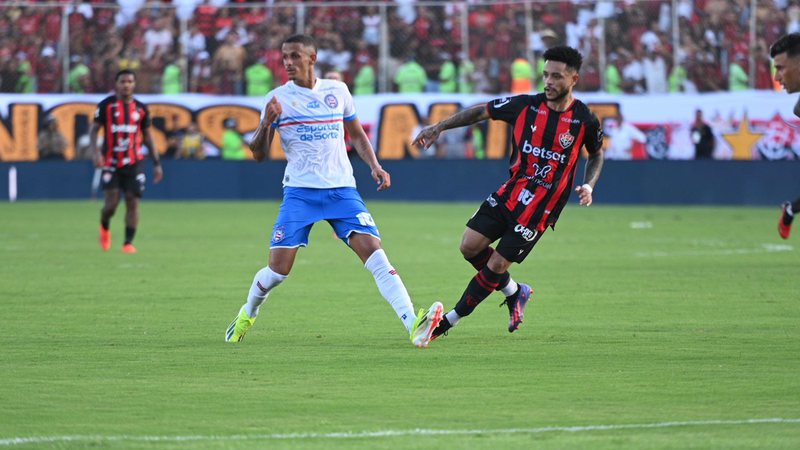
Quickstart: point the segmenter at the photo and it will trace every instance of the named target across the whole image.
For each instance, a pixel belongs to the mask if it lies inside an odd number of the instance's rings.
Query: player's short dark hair
[[[118,71],[115,77],[115,82],[119,80],[122,76],[127,75],[131,75],[134,77],[134,81],[136,79],[136,75],[134,71],[128,69],[125,69]]]
[[[580,70],[582,63],[582,55],[575,49],[571,47],[562,45],[549,48],[549,49],[544,52],[543,57],[545,61],[553,61],[565,63],[567,67],[572,69],[577,72]]]
[[[316,40],[312,37],[308,35],[302,34],[297,34],[291,36],[285,40],[284,40],[283,44],[292,43],[299,43],[307,47],[313,48],[315,54],[317,51],[317,45]]]
[[[770,57],[775,58],[778,54],[786,53],[788,57],[792,57],[800,55],[800,33],[795,32],[795,33],[786,34],[773,43],[770,49]]]

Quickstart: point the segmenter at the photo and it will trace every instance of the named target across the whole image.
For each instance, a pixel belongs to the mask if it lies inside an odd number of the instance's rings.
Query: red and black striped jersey
[[[493,100],[486,104],[490,118],[507,122],[513,126],[512,149],[510,160],[510,178],[494,194],[496,200],[503,205],[520,224],[528,228],[542,231],[548,226],[554,226],[571,193],[581,147],[585,146],[589,153],[594,154],[602,149],[603,132],[598,119],[585,104],[576,99],[563,113],[548,108],[545,95],[541,93],[536,95],[523,95]]]
[[[104,151],[106,167],[121,167],[135,164],[143,159],[141,150],[144,130],[150,126],[151,120],[147,106],[136,99],[126,103],[113,95],[106,98],[99,103],[95,115],[94,122],[104,128]]]

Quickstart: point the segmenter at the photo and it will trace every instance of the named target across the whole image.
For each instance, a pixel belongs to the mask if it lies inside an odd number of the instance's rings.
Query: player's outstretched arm
[[[488,119],[489,117],[485,104],[481,104],[463,110],[433,125],[426,127],[413,139],[412,144],[426,149],[432,145],[438,138],[441,132],[445,130],[473,124]]]
[[[255,160],[259,162],[263,161],[266,157],[274,137],[275,129],[272,125],[276,122],[282,112],[282,108],[276,97],[273,97],[265,107],[264,119],[259,124],[249,145],[251,151]]]
[[[354,119],[349,121],[344,122],[344,127],[350,136],[350,140],[357,153],[361,158],[370,168],[372,177],[378,185],[377,191],[382,191],[391,187],[391,179],[390,174],[383,169],[378,161],[372,146],[358,119]]]

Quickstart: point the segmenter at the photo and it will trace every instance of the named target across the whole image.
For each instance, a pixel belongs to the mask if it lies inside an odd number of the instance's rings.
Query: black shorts
[[[495,197],[491,196],[484,201],[476,212],[466,224],[469,228],[483,235],[493,242],[500,239],[496,246],[495,250],[508,261],[520,263],[526,258],[543,234],[519,224],[503,206],[499,205]]]
[[[104,168],[101,179],[102,181],[102,187],[104,190],[115,189],[119,189],[140,198],[145,188],[145,175],[142,169],[142,163],[113,168]]]

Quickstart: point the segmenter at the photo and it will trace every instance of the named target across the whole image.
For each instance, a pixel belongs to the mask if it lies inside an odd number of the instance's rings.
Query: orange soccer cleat
[[[122,247],[122,252],[125,253],[132,254],[137,252],[137,250],[132,244],[128,243]]]
[[[109,251],[111,244],[111,234],[110,230],[104,230],[101,224],[99,231],[99,242],[101,247],[103,251]]]
[[[791,203],[788,201],[782,204],[781,216],[779,220],[778,227],[779,235],[784,239],[788,239],[789,235],[790,235],[793,218],[793,212],[791,207]]]

